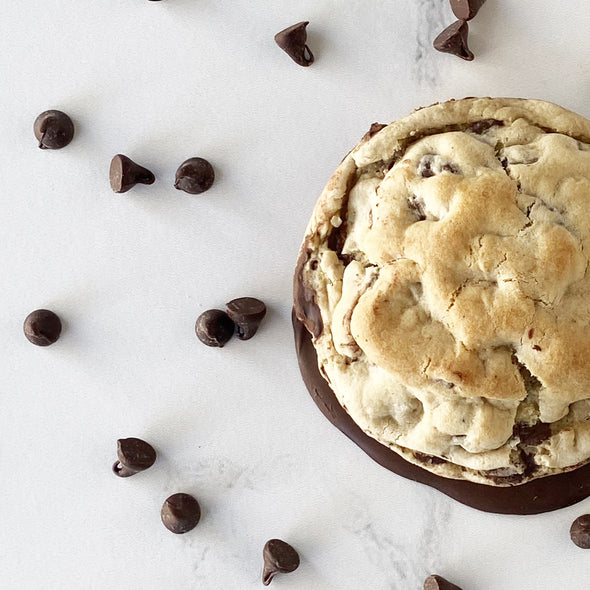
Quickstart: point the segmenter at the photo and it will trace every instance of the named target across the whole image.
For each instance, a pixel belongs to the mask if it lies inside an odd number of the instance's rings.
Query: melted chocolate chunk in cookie
[[[538,445],[549,438],[551,435],[551,427],[549,423],[538,422],[534,425],[520,424],[515,424],[513,431],[514,435],[519,437],[521,445],[530,446],[534,446]]]
[[[477,134],[482,134],[488,130],[496,126],[500,127],[504,126],[504,122],[500,120],[494,119],[483,119],[470,124],[467,130]]]
[[[361,141],[366,141],[370,139],[380,131],[388,125],[376,122],[372,124],[371,125],[369,129],[362,138]]]
[[[414,195],[408,198],[408,206],[410,210],[416,218],[417,221],[424,221],[427,217],[425,212],[424,205],[423,201]],[[426,176],[422,172],[422,176],[425,177],[429,177],[430,173],[430,169],[426,172]]]
[[[456,165],[437,154],[426,154],[419,160],[417,172],[423,178],[430,178],[439,174],[446,172],[453,174],[458,174],[459,171]]]

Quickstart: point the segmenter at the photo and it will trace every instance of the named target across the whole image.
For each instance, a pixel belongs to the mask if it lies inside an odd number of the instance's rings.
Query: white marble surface
[[[431,39],[452,17],[446,0],[91,0],[27,0],[3,3],[0,24],[0,238],[0,385],[0,497],[3,508],[0,530],[0,587],[4,590],[177,590],[260,589],[261,549],[267,538],[280,537],[294,544],[302,556],[300,569],[274,581],[272,587],[302,590],[421,590],[424,577],[437,571],[467,590],[528,590],[587,587],[588,554],[570,543],[568,530],[573,517],[590,510],[590,501],[550,514],[525,518],[480,513],[378,467],[323,418],[308,396],[299,377],[290,330],[291,276],[298,246],[315,199],[337,163],[374,121],[388,122],[423,104],[471,94],[544,97],[590,117],[590,6],[587,0],[489,0],[472,25],[471,45],[477,57],[471,64],[431,50]],[[242,295],[260,296],[271,312],[257,337],[249,342],[232,341],[224,350],[207,349],[194,338],[193,323],[200,312]],[[31,132],[35,115],[50,107],[70,112],[79,130],[73,144],[59,153],[38,150]],[[153,469],[125,481],[111,475],[117,437],[139,436],[152,442],[160,454]],[[181,537],[170,534],[159,522],[159,507],[166,496],[179,490],[194,493],[202,504],[203,518],[197,529]],[[111,156],[122,151],[155,171],[158,183],[123,195],[112,194],[106,177]],[[187,196],[171,188],[177,164],[195,154],[211,159],[219,176],[214,188],[202,196]],[[23,339],[21,324],[28,312],[41,306],[56,310],[66,322],[62,339],[49,349],[36,348]],[[318,59],[310,69],[299,68],[274,45],[273,33],[304,18],[311,21],[309,42]]]

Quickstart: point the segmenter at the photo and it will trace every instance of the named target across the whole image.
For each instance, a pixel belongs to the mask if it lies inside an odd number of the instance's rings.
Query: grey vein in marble
[[[449,525],[451,518],[452,504],[449,499],[437,493],[432,493],[428,489],[428,495],[425,495],[424,504],[428,509],[423,513],[423,519],[419,545],[416,552],[420,556],[422,569],[421,578],[424,579],[429,575],[435,573],[439,573],[440,560],[446,561],[444,554],[445,550],[450,549],[445,540],[445,531]]]
[[[435,86],[440,78],[436,51],[433,47],[433,41],[440,32],[453,21],[449,17],[449,12],[446,0],[416,0],[416,21],[417,25],[416,32],[415,73],[418,83],[430,86]]]
[[[372,586],[376,589],[397,590],[401,588],[413,588],[419,580],[419,578],[412,562],[413,547],[405,543],[393,533],[387,530],[379,523],[372,522],[370,514],[366,511],[358,511],[351,525],[344,527],[357,537],[367,557],[381,576],[386,586]]]
[[[437,572],[445,561],[445,530],[451,520],[452,504],[448,499],[438,494],[432,494],[430,490],[419,490],[418,494],[423,500],[424,510],[417,511],[415,527],[416,536],[411,539],[407,535],[400,535],[395,522],[376,521],[368,509],[357,505],[349,524],[342,526],[357,538],[368,559],[379,573],[380,579],[373,581],[372,589],[377,590],[402,590],[422,587],[425,578],[429,575]]]

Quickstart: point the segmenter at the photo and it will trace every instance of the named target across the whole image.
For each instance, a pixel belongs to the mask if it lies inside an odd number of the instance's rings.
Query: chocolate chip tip
[[[112,472],[117,476],[123,478],[129,477],[137,473],[136,471],[130,470],[123,465],[122,465],[120,461],[116,461],[112,466]]]
[[[263,571],[262,578],[262,582],[264,586],[268,586],[271,583],[277,572],[272,570],[268,569],[265,567]]]
[[[301,21],[284,29],[275,34],[274,38],[276,43],[280,45],[280,44],[286,36],[302,30],[305,31],[307,26],[308,26],[310,21]]]

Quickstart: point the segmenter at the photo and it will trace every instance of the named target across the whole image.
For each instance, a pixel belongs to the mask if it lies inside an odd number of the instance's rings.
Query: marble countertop
[[[299,376],[290,327],[291,278],[297,250],[316,198],[338,162],[374,121],[389,122],[420,106],[454,97],[486,95],[544,98],[590,117],[590,6],[586,0],[569,0],[567,9],[552,0],[489,0],[471,26],[472,64],[432,50],[431,41],[453,18],[446,0],[216,0],[31,0],[3,5],[1,21],[0,266],[3,275],[0,305],[0,496],[4,508],[0,530],[0,587],[7,590],[261,589],[261,550],[267,538],[280,537],[298,548],[302,564],[295,573],[275,579],[271,587],[302,590],[421,590],[425,576],[438,572],[466,590],[527,590],[586,587],[588,555],[569,541],[568,528],[575,517],[590,510],[590,500],[551,514],[522,517],[484,514],[380,468],[330,424],[315,407]],[[270,309],[260,332],[250,342],[232,341],[223,350],[206,348],[193,335],[198,313],[242,295],[259,296]],[[52,107],[69,112],[78,128],[74,142],[63,151],[37,150],[31,127],[37,114]],[[130,479],[118,479],[111,472],[118,437],[141,436],[155,445],[160,457],[153,468]],[[204,512],[199,527],[183,536],[172,535],[161,525],[159,511],[164,498],[178,490],[195,494]],[[157,183],[119,196],[110,191],[107,174],[110,158],[124,152],[156,173]],[[172,189],[175,167],[190,156],[207,157],[215,167],[218,181],[209,192],[193,197]],[[22,335],[22,320],[33,308],[50,307],[65,320],[60,342],[46,349],[31,346]],[[273,44],[274,32],[303,19],[310,21],[309,41],[317,62],[301,69]]]

